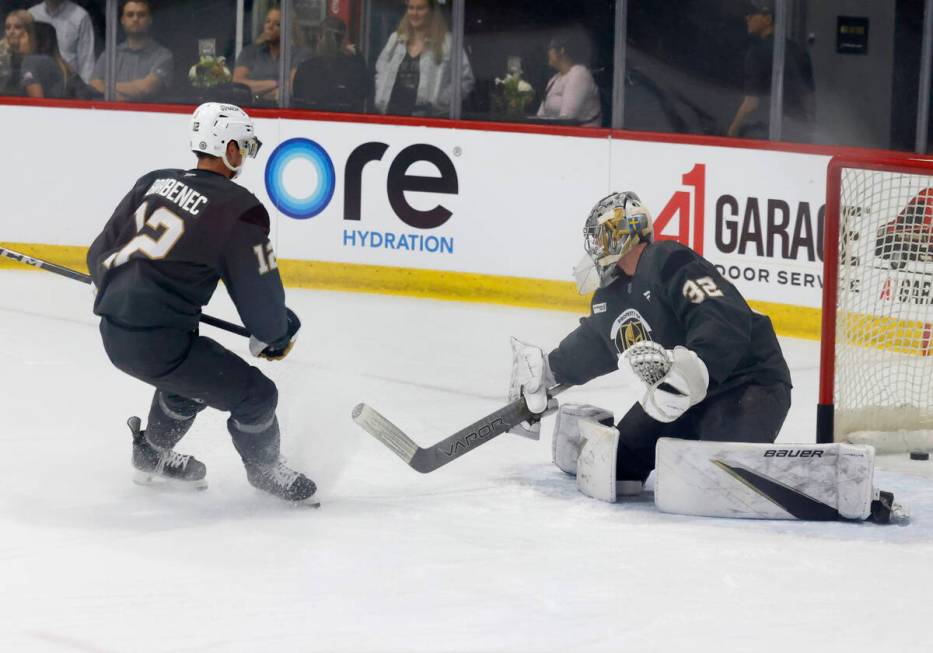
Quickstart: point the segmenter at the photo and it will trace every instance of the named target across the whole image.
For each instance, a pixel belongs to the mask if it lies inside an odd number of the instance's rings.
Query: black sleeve
[[[558,347],[549,353],[548,358],[550,367],[557,383],[569,383],[575,385],[581,385],[599,376],[604,375],[617,369],[617,359],[606,347],[604,340],[593,326],[590,318],[582,318],[579,326],[562,340]]]
[[[287,322],[285,310],[285,294],[268,235],[268,215],[261,205],[246,212],[232,228],[222,253],[221,265],[223,281],[245,327],[258,339],[271,344],[287,335]]]
[[[745,95],[754,96],[763,96],[770,93],[771,84],[772,58],[773,54],[767,49],[768,43],[757,43],[753,45],[746,56],[744,76],[744,89]]]
[[[292,85],[292,94],[294,98],[301,100],[309,100],[312,95],[313,70],[314,64],[312,60],[308,60],[301,63],[296,69],[295,76]]]
[[[722,383],[746,355],[751,345],[753,313],[735,287],[723,279],[714,266],[691,250],[685,248],[674,251],[664,262],[661,271],[661,293],[674,314],[679,317],[686,335],[685,346],[698,354],[708,368],[711,382]]]

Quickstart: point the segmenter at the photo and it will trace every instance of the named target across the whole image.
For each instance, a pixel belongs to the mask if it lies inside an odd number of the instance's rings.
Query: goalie
[[[573,271],[581,294],[592,292],[591,313],[546,356],[540,348],[514,339],[510,399],[524,398],[528,408],[542,417],[557,408],[547,391],[554,385],[580,385],[619,368],[639,389],[639,399],[615,426],[613,413],[593,406],[565,404],[558,411],[552,443],[553,462],[563,471],[576,477],[578,489],[589,496],[614,502],[619,494],[638,494],[651,471],[656,469],[655,502],[662,511],[694,515],[783,519],[841,519],[907,522],[907,513],[890,494],[873,488],[874,449],[855,445],[774,445],[791,403],[791,377],[769,317],[752,311],[738,290],[698,253],[674,241],[654,242],[651,215],[634,192],[620,192],[601,199],[587,217],[583,232],[586,255]],[[514,426],[511,432],[538,438],[541,418]]]
[[[719,274],[714,266],[690,248],[672,241],[654,242],[650,213],[634,192],[618,192],[601,199],[588,215],[583,232],[586,255],[573,271],[581,294],[592,292],[591,313],[547,355],[539,348],[513,339],[513,366],[509,399],[523,395],[531,410],[545,415],[548,403],[547,388],[557,383],[579,385],[618,369],[636,376],[641,387],[639,401],[618,421],[614,480],[622,481],[621,489],[638,491],[655,466],[655,445],[663,435],[690,440],[773,443],[792,403],[790,374],[769,317],[753,312],[736,288]],[[555,465],[574,475],[584,439],[579,422],[613,423],[612,413],[595,407],[567,404],[560,409],[552,445]],[[516,427],[511,431],[537,438],[540,421]]]

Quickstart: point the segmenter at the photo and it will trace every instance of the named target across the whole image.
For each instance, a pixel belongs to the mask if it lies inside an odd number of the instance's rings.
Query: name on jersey
[[[158,195],[173,203],[191,215],[197,216],[202,208],[209,201],[207,197],[174,178],[164,178],[155,180],[144,196]]]

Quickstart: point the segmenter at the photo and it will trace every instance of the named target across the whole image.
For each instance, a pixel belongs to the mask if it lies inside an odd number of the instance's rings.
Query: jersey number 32
[[[691,280],[687,280],[682,290],[683,295],[691,302],[695,304],[701,303],[708,297],[723,297],[723,293],[718,287],[715,281],[711,277],[707,276]]]

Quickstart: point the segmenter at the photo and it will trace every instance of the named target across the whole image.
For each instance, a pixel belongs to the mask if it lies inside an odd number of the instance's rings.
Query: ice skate
[[[259,464],[249,463],[245,465],[249,482],[256,488],[290,502],[316,507],[320,504],[314,497],[316,486],[313,481],[301,473],[291,469],[286,465],[283,459],[279,458],[276,462],[269,464]]]
[[[893,493],[884,491],[877,491],[877,496],[871,503],[871,512],[870,521],[880,524],[887,524],[908,525],[910,522],[910,514],[907,508],[902,504],[895,500]]]
[[[146,440],[144,431],[140,429],[141,421],[139,417],[133,416],[127,422],[133,436],[132,464],[136,471],[133,481],[141,485],[164,485],[186,490],[201,490],[207,488],[206,473],[206,466],[192,456],[180,454],[172,449],[165,449],[154,446]]]

